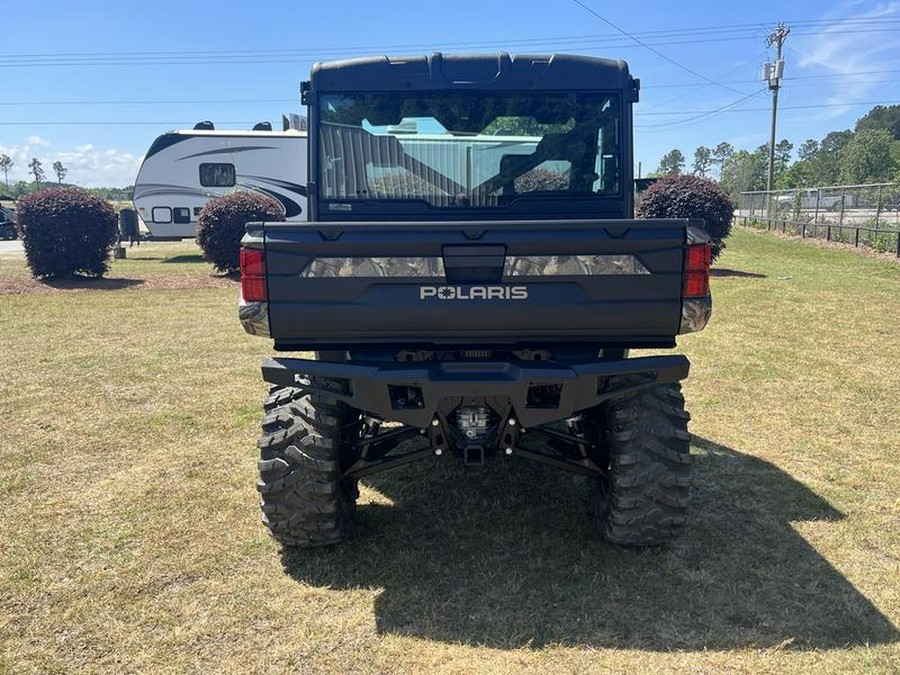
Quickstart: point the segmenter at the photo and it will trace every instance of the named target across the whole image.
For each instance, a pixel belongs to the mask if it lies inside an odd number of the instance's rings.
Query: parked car
[[[14,222],[14,216],[13,209],[0,206],[0,240],[15,240],[18,236]]]

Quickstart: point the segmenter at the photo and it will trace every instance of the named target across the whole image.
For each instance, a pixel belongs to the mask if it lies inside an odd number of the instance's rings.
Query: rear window
[[[516,200],[553,197],[577,198],[614,197],[620,196],[620,105],[617,96],[599,93],[511,92],[440,92],[337,94],[320,97],[320,185],[324,199],[382,201],[419,201],[437,207],[503,207]]]

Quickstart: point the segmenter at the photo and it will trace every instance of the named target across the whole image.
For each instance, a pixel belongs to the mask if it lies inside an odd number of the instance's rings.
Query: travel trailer
[[[282,205],[285,221],[306,221],[308,143],[306,130],[290,129],[276,132],[258,125],[251,131],[215,130],[210,122],[201,122],[191,130],[172,131],[157,138],[148,151],[135,182],[134,205],[151,239],[177,239],[195,236],[198,213],[209,199],[238,190],[256,191],[271,196]],[[327,145],[347,145],[347,152],[370,158],[351,171],[335,165],[329,169],[330,185],[342,194],[377,196],[385,192],[399,198],[419,199],[423,180],[430,184],[428,201],[436,207],[452,205],[464,184],[483,181],[476,168],[479,161],[510,162],[515,156],[531,154],[540,138],[510,134],[510,130],[500,128],[493,134],[467,136],[465,145],[449,132],[434,128],[417,130],[418,120],[405,118],[403,124],[379,128],[368,125],[362,134],[335,124],[321,139]],[[564,162],[549,160],[516,181],[519,192],[553,188],[558,182],[565,182],[569,166]],[[604,172],[598,165],[597,176]]]
[[[269,124],[259,124],[251,131],[229,130],[216,130],[211,123],[199,123],[193,130],[173,130],[158,137],[147,152],[135,182],[133,205],[152,239],[176,239],[196,236],[197,215],[209,199],[239,190],[253,191],[271,196],[281,204],[286,221],[306,221],[307,145],[307,131],[294,129],[274,132]]]

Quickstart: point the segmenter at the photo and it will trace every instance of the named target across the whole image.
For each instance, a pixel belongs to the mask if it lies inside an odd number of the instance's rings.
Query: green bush
[[[216,269],[222,272],[232,272],[239,269],[239,258],[240,242],[245,232],[245,223],[259,221],[277,221],[283,218],[284,213],[279,203],[271,197],[251,192],[237,192],[212,199],[203,208],[198,218],[197,233],[197,242],[204,253],[204,258],[213,264]]]
[[[116,240],[117,222],[115,211],[110,203],[78,188],[54,188],[22,197],[17,201],[16,218],[17,227],[24,246],[27,263],[35,278],[70,278],[76,275],[100,277],[107,271],[110,251]]]
[[[734,213],[734,205],[728,196],[714,181],[690,175],[677,175],[660,178],[643,192],[637,208],[637,216],[643,218],[701,218],[705,220],[705,229],[711,240],[712,256],[714,261],[725,247],[725,238],[730,234]]]

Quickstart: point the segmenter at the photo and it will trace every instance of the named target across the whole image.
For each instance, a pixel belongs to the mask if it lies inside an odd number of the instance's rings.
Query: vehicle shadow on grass
[[[282,551],[284,570],[300,582],[334,588],[380,588],[374,609],[378,631],[496,648],[539,647],[550,644],[643,649],[655,651],[719,649],[789,645],[793,648],[824,649],[898,641],[900,634],[890,621],[791,527],[791,521],[838,520],[844,517],[824,500],[772,464],[701,438],[695,438],[697,486],[692,505],[692,525],[684,537],[669,549],[623,549],[598,540],[588,512],[587,480],[520,460],[498,462],[481,474],[467,475],[462,467],[438,458],[374,477],[366,484],[393,501],[394,506],[360,503],[356,537],[341,547],[308,551]]]
[[[123,278],[104,278],[84,277],[77,276],[70,279],[44,279],[37,282],[45,286],[59,290],[77,290],[110,291],[120,290],[144,284],[145,280],[141,279]]]
[[[729,278],[757,278],[755,279],[767,278],[767,275],[760,273],[714,267],[710,271],[710,277]]]
[[[198,263],[206,262],[204,259],[202,254],[186,254],[170,257],[160,258],[163,263],[171,264]]]

